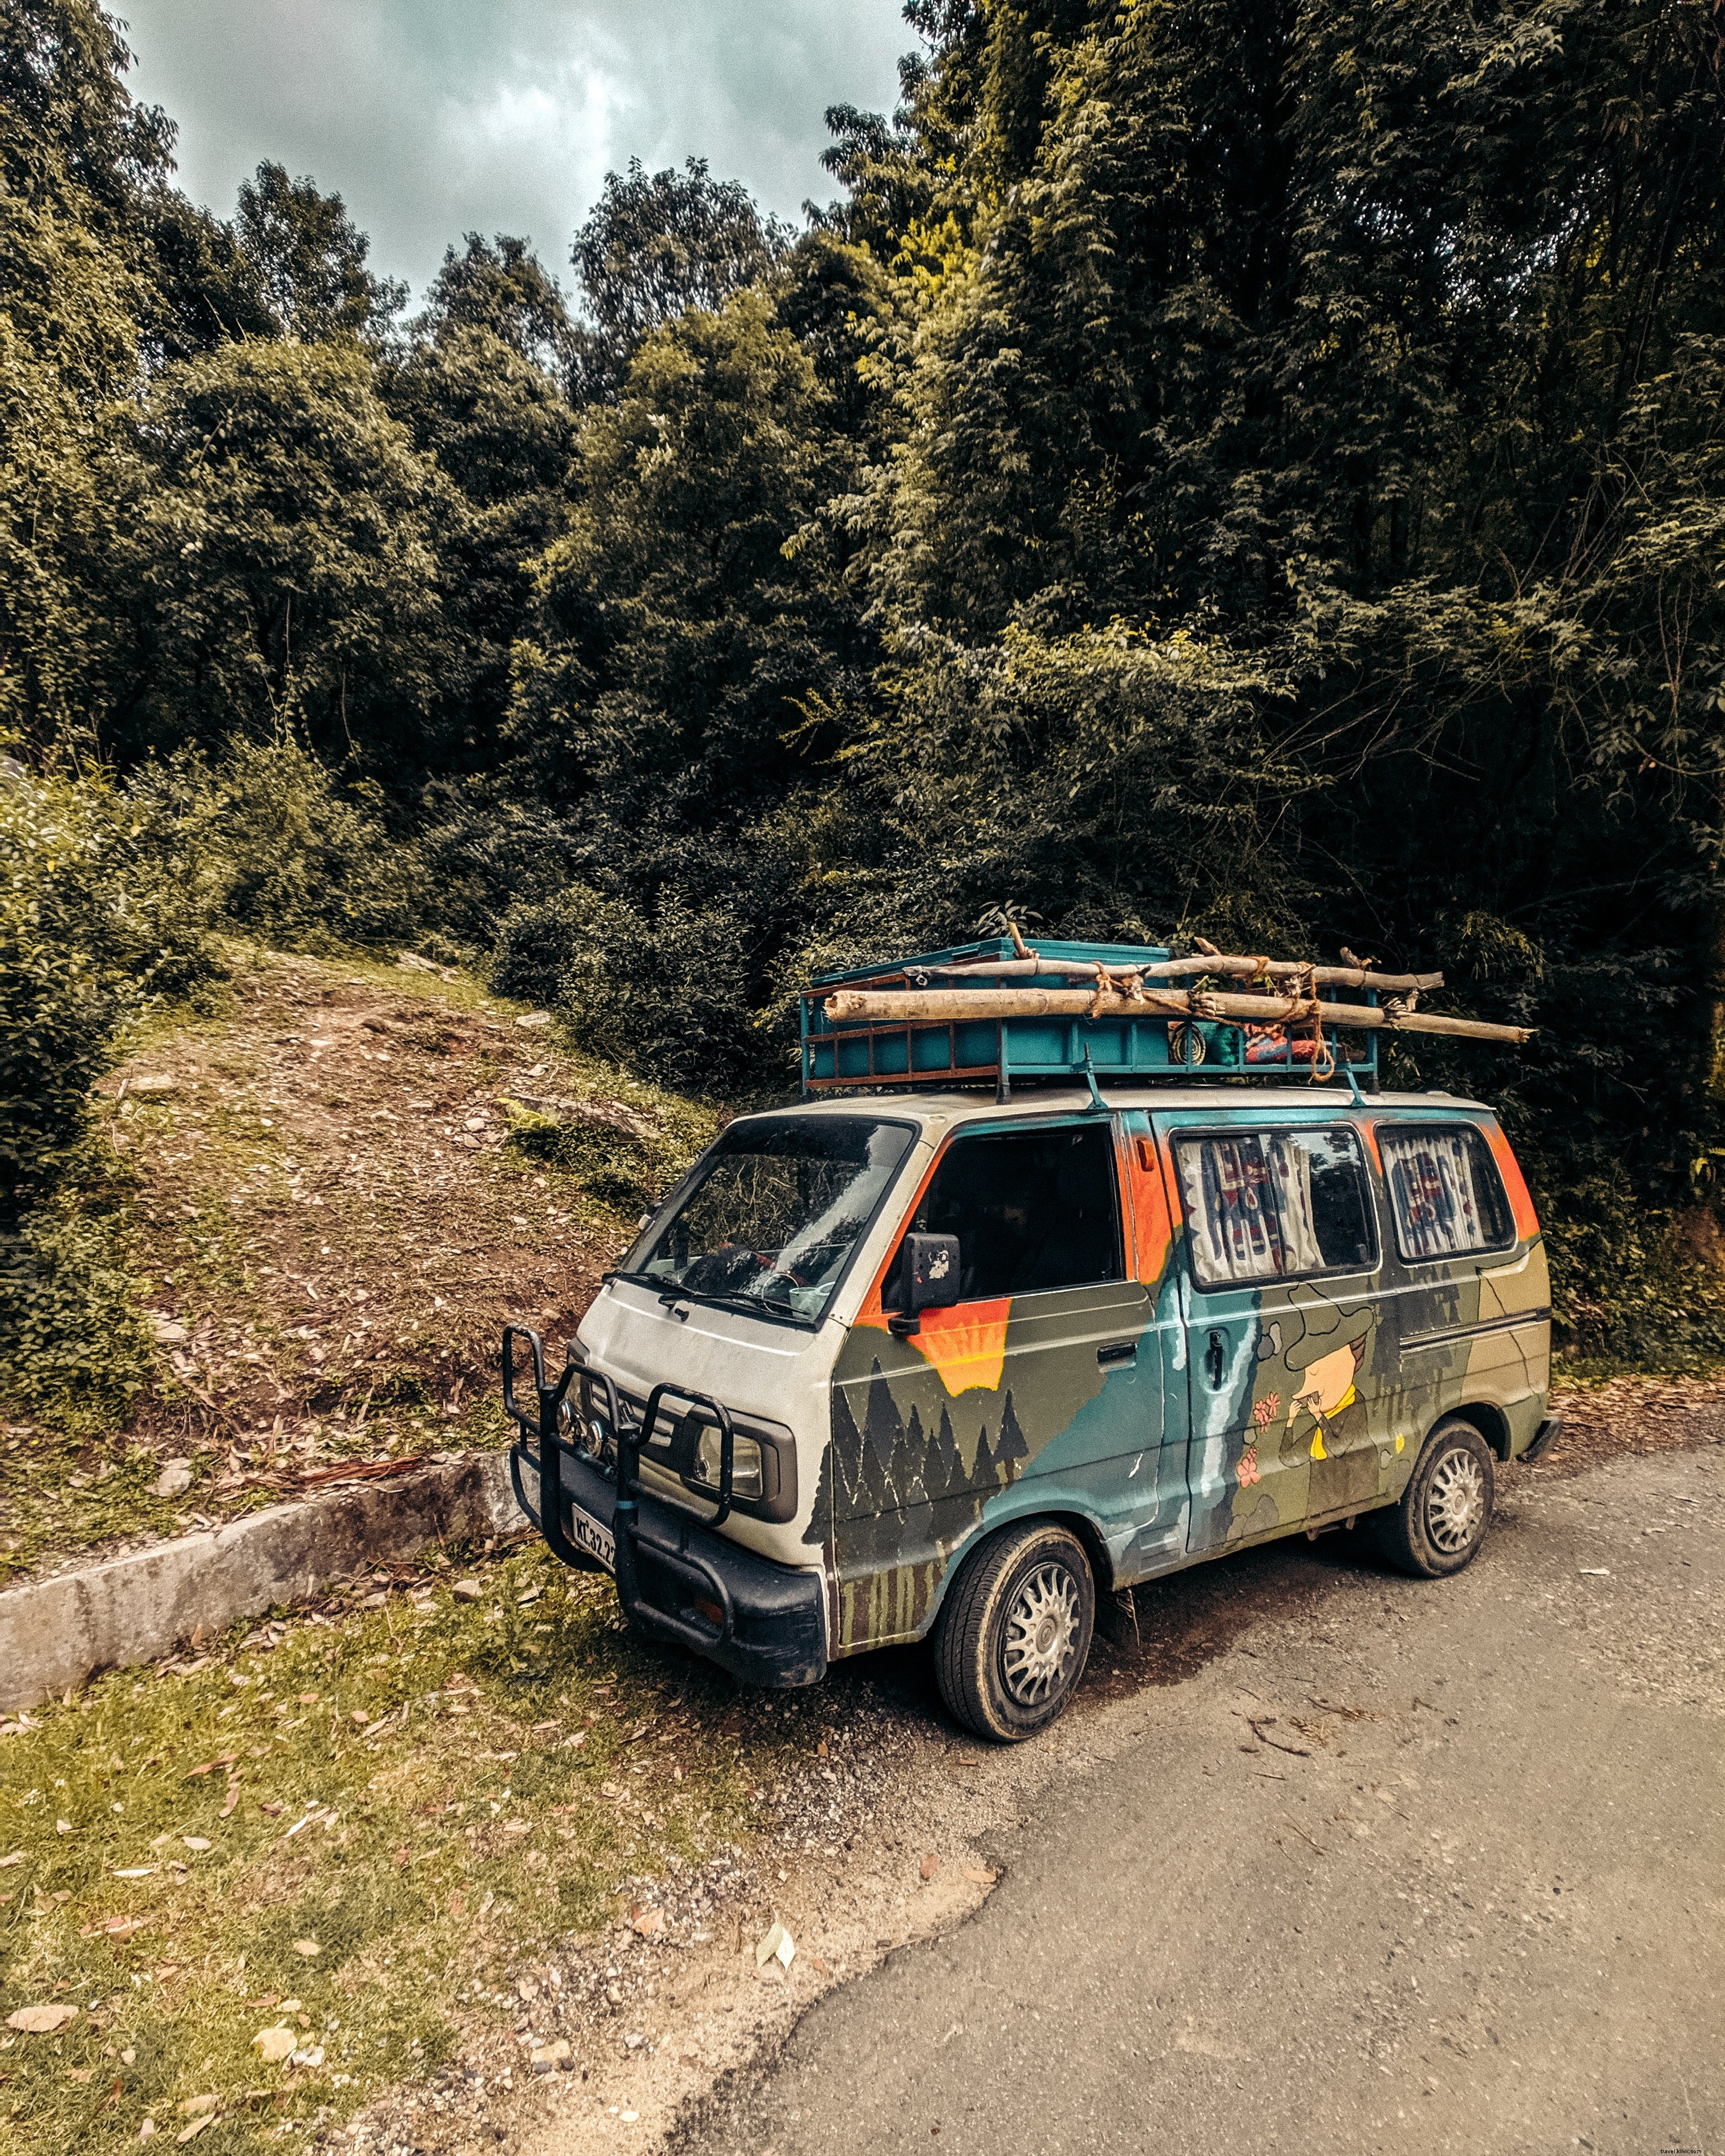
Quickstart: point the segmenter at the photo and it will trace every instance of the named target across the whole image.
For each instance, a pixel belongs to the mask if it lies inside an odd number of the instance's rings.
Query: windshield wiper
[[[757,1313],[763,1311],[803,1320],[804,1314],[798,1311],[793,1304],[785,1300],[733,1291],[706,1298],[751,1313]]]
[[[706,1291],[683,1285],[666,1276],[620,1270],[609,1270],[603,1276],[605,1282],[618,1281],[642,1286],[655,1292],[663,1306],[686,1301],[734,1308],[752,1314],[768,1313],[807,1323],[807,1317],[788,1301],[750,1295],[738,1291]]]

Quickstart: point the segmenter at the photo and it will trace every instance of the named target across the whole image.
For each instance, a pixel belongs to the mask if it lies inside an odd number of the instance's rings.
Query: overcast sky
[[[610,170],[638,156],[651,170],[703,155],[717,177],[741,178],[767,208],[795,218],[805,196],[825,202],[834,190],[818,164],[825,106],[838,102],[890,110],[896,94],[896,58],[914,43],[896,0],[108,0],[137,57],[127,86],[179,122],[179,182],[193,199],[230,216],[239,182],[267,157],[341,195],[372,243],[371,267],[424,288],[449,244],[469,229],[526,234],[567,285],[569,241]]]

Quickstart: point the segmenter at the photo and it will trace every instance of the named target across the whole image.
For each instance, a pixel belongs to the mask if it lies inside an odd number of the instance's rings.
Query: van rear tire
[[[1486,1538],[1495,1497],[1494,1460],[1490,1449],[1474,1424],[1457,1416],[1442,1419],[1429,1435],[1399,1502],[1369,1515],[1371,1537],[1380,1555],[1396,1568],[1413,1576],[1430,1578],[1453,1575],[1471,1563]]]
[[[979,1738],[1002,1743],[1022,1742],[1050,1726],[1063,1711],[1083,1674],[1094,1632],[1096,1589],[1082,1542],[1068,1529],[1049,1522],[1029,1522],[1001,1529],[971,1553],[948,1592],[935,1631],[934,1652],[937,1679],[942,1699],[953,1717]]]

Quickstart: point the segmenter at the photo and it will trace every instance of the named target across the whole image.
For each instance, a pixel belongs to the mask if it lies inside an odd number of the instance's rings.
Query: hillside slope
[[[205,1524],[358,1466],[501,1439],[495,1373],[501,1326],[520,1317],[558,1342],[572,1330],[648,1196],[671,1179],[715,1127],[712,1112],[580,1055],[547,1019],[485,997],[465,978],[413,963],[393,968],[267,953],[239,972],[216,1016],[160,1019],[102,1088],[103,1121],[125,1182],[124,1243],[157,1341],[152,1375],[119,1438],[90,1442],[17,1421],[0,1432],[0,1582],[67,1553]]]

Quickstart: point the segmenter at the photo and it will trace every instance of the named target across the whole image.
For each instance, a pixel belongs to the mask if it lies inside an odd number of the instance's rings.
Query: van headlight
[[[732,1454],[732,1495],[744,1500],[759,1499],[763,1491],[762,1449],[759,1441],[741,1431],[734,1431]],[[685,1476],[691,1484],[717,1492],[721,1480],[721,1437],[718,1429],[703,1422],[700,1426]]]

